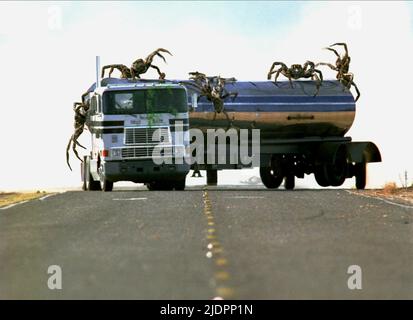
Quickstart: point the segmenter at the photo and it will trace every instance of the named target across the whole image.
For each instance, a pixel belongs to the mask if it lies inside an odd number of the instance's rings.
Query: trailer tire
[[[218,180],[218,174],[216,169],[207,169],[206,174],[207,172],[207,185],[212,186],[217,186]]]
[[[169,191],[174,189],[174,185],[172,182],[166,181],[154,181],[146,184],[149,191]]]
[[[182,178],[181,178],[174,183],[174,189],[177,191],[183,191],[185,189],[186,183],[186,176]]]
[[[260,167],[260,177],[262,182],[266,188],[270,189],[274,189],[278,188],[281,184],[283,180],[283,176],[278,175],[278,176],[274,174],[275,172],[269,167]]]
[[[286,176],[284,182],[284,186],[286,190],[293,190],[295,187],[295,176],[291,174],[290,174]]]
[[[316,166],[314,174],[316,182],[322,187],[326,187],[330,186],[328,179],[325,175],[325,172],[323,166]]]
[[[356,187],[358,190],[362,190],[365,189],[366,183],[366,163],[362,162],[364,163],[356,163],[354,166],[356,183]]]

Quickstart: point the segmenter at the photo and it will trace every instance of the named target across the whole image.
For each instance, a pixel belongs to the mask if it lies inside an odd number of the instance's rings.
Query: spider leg
[[[158,48],[158,49],[154,51],[150,54],[147,57],[145,61],[150,64],[151,64],[155,55],[157,55],[163,59],[165,63],[167,63],[166,62],[165,58],[158,52],[165,52],[171,55],[172,57],[172,54],[167,50],[162,48]]]
[[[76,140],[76,144],[82,148],[85,149],[87,148],[82,145]]]
[[[320,76],[319,77],[320,82],[323,82],[323,76],[321,71],[317,69],[315,69],[312,71],[316,73]]]
[[[316,91],[314,95],[312,96],[314,97],[318,95],[319,91],[322,81],[322,75],[320,71],[320,77],[315,73],[313,74],[312,79],[316,81]],[[316,72],[319,70],[315,71]],[[321,80],[320,78],[321,76]]]
[[[314,70],[315,66],[314,62],[310,61],[306,61],[303,65],[303,69],[305,72],[308,71],[307,68],[310,67],[310,70]]]
[[[76,142],[74,142],[72,145],[72,149],[77,158],[82,162],[84,161],[80,158],[80,157],[76,149]],[[77,138],[76,138],[74,139],[72,140],[75,141],[77,140]]]
[[[330,46],[330,47],[337,46],[343,46],[345,51],[345,54],[348,55],[348,51],[347,44],[345,43],[336,43],[331,45]]]
[[[232,122],[229,117],[228,113],[224,110],[222,110],[222,111],[226,117],[227,121],[228,121],[228,125],[226,129],[227,130],[231,128],[232,124]]]
[[[294,88],[293,83],[291,78],[292,77],[288,75],[288,77],[287,75],[291,88]]]
[[[69,162],[69,150],[72,142],[73,136],[74,135],[72,135],[69,140],[66,150],[66,161],[68,166],[71,171],[72,171],[72,169]]]
[[[283,68],[287,68],[285,64],[281,62],[274,62],[271,67],[269,73],[268,71],[267,79],[270,80],[271,80],[271,78],[272,74],[276,73],[278,71]],[[282,67],[277,70],[274,70],[274,69],[276,66],[280,66]],[[276,81],[275,79],[274,81]]]
[[[233,101],[237,98],[238,94],[238,92],[232,92],[229,94],[233,96],[232,101]]]
[[[331,51],[339,58],[341,58],[338,52],[334,49],[330,47],[328,47],[324,49]]]
[[[321,63],[318,63],[314,66],[317,67],[321,65],[326,66],[327,66],[331,69],[335,71],[339,71],[339,69],[335,66],[333,64],[320,62]]]
[[[156,69],[158,73],[160,78],[158,79],[163,79],[165,78],[165,74],[160,71],[159,67],[158,67],[154,65],[150,65],[150,67],[155,69],[155,71]]]

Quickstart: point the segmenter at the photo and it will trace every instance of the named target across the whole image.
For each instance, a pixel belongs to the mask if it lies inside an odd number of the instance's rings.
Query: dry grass
[[[397,187],[396,183],[392,182],[385,184],[382,189],[370,190],[365,190],[361,192],[373,196],[384,198],[395,201],[411,205],[413,204],[413,186],[406,188],[401,188]]]
[[[395,194],[398,190],[398,188],[396,184],[397,183],[391,182],[384,184],[383,190],[382,188],[384,194]]]
[[[35,193],[0,193],[0,207],[8,206],[8,205],[20,202],[34,199],[42,197],[46,195],[46,193],[37,192]]]

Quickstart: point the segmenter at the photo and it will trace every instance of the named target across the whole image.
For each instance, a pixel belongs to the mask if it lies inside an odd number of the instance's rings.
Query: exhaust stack
[[[101,67],[100,69],[100,56],[96,56],[96,88],[99,88],[101,86],[100,71]]]

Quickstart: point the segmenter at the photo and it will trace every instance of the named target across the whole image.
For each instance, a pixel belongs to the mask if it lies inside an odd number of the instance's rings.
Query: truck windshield
[[[167,88],[152,88],[150,89],[130,90],[112,91],[108,91],[103,94],[103,114],[134,114],[157,113],[174,113],[187,112],[187,101],[185,89]]]

